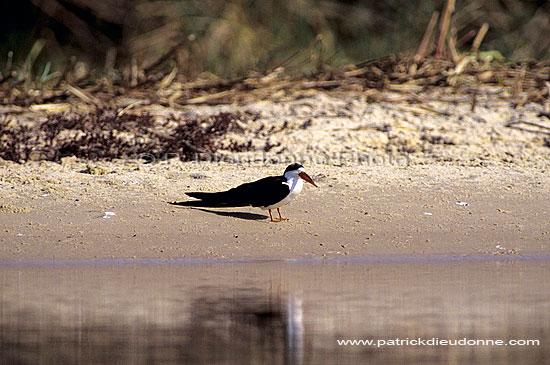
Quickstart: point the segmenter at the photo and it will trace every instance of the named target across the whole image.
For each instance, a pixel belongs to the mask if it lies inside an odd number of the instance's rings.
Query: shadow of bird
[[[229,211],[231,212],[223,211],[217,211],[208,209],[192,207],[188,207],[191,209],[197,210],[222,216],[237,218],[247,220],[263,220],[269,217],[268,216],[260,214],[245,212],[241,212]],[[170,202],[169,204],[177,206],[186,206],[181,202]]]

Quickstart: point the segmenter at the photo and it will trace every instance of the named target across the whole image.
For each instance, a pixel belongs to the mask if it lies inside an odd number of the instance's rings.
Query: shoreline
[[[105,266],[138,265],[213,265],[224,264],[229,265],[252,264],[256,265],[267,264],[317,264],[333,263],[350,264],[372,263],[377,264],[422,263],[433,263],[448,262],[452,263],[471,262],[490,262],[501,261],[505,262],[516,261],[543,261],[550,260],[550,254],[545,253],[526,256],[518,255],[450,255],[444,256],[440,255],[424,256],[399,256],[395,255],[389,256],[352,257],[332,258],[288,259],[278,259],[280,260],[258,258],[250,259],[180,259],[176,258],[170,259],[148,259],[144,258],[140,259],[87,260],[71,261],[0,261],[0,267],[20,267],[24,266],[31,267]]]
[[[460,256],[547,255],[550,250],[550,178],[540,169],[496,167],[469,167],[430,165],[402,167],[383,167],[310,165],[305,169],[321,188],[306,187],[294,201],[282,208],[283,215],[291,221],[276,223],[269,222],[268,214],[256,208],[197,209],[173,206],[167,202],[185,200],[184,192],[192,190],[209,191],[223,189],[267,175],[281,173],[281,165],[250,168],[230,164],[184,163],[177,161],[140,166],[131,161],[94,163],[108,173],[101,176],[82,172],[89,162],[73,160],[62,164],[35,162],[21,165],[9,164],[0,175],[3,199],[0,228],[0,262],[43,261],[77,261],[218,260],[312,260],[380,257],[385,256],[414,257]]]

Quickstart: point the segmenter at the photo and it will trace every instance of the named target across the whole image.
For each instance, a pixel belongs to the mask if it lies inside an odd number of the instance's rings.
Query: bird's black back
[[[185,194],[189,196],[201,200],[197,201],[189,201],[180,205],[208,207],[229,207],[250,206],[259,207],[272,205],[282,200],[289,194],[290,190],[289,186],[285,184],[286,180],[283,176],[271,176],[252,182],[243,184],[229,190],[221,192],[210,193],[200,192],[190,192]]]

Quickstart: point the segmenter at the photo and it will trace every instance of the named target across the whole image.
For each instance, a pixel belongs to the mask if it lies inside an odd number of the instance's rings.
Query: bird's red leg
[[[279,222],[275,220],[274,220],[272,216],[272,212],[270,208],[269,211],[270,217],[272,222]]]
[[[279,215],[280,221],[287,220],[289,219],[287,218],[283,218],[282,216],[279,208],[277,208],[278,213]]]

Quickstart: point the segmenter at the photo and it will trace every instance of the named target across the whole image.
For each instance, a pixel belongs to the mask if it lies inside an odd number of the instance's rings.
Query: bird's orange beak
[[[302,172],[299,173],[300,178],[301,178],[307,182],[315,186],[316,187],[318,187],[308,174],[302,171]]]

